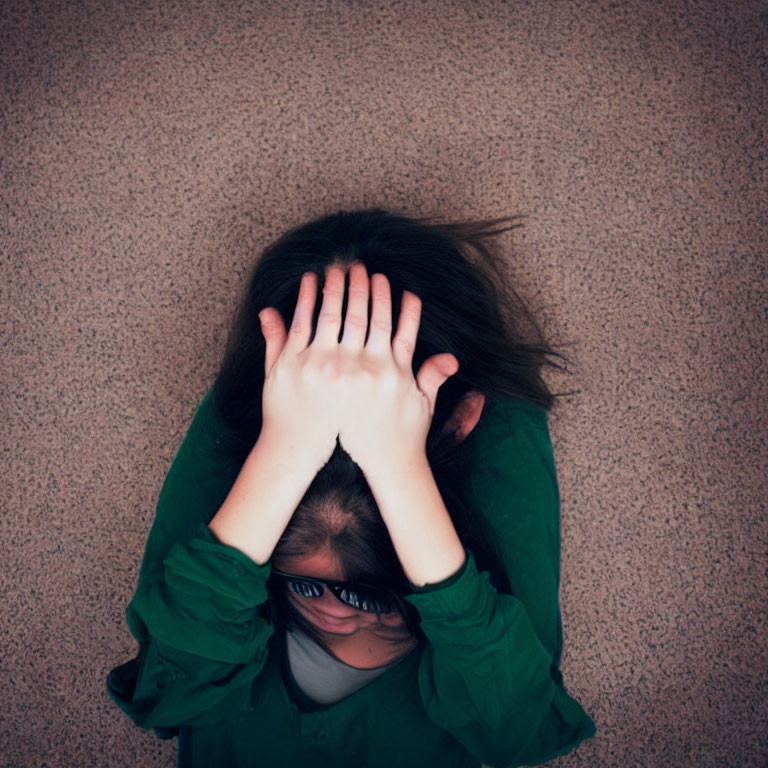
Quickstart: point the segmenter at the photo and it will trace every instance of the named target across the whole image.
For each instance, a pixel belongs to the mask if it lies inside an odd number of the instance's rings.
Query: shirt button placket
[[[304,715],[301,722],[301,730],[302,736],[308,738],[316,743],[324,742],[327,738],[327,731],[325,713],[315,713]]]

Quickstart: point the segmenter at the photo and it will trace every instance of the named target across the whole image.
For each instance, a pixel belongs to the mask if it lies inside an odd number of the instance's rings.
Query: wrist
[[[456,573],[466,561],[466,553],[442,498],[425,454],[422,459],[414,457],[410,462],[395,462],[378,464],[376,473],[367,479],[406,576],[412,585],[417,587],[440,582]]]
[[[433,477],[432,470],[427,458],[425,449],[409,454],[401,454],[397,456],[384,458],[377,456],[376,461],[360,466],[372,490],[375,484],[378,487],[389,487],[393,485],[422,479],[426,476]]]
[[[290,455],[284,443],[271,442],[266,434],[258,439],[245,461],[235,482],[218,511],[208,523],[209,529],[220,543],[238,548],[247,555],[258,565],[263,565],[269,560],[276,545],[300,501],[316,474],[307,463]]]
[[[308,475],[313,479],[328,457],[322,459],[309,451],[308,446],[297,437],[262,427],[260,434],[249,455],[256,453],[269,457],[270,462],[284,472],[303,477]]]

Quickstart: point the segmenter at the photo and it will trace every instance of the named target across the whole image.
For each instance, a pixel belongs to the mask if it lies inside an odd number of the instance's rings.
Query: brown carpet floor
[[[135,727],[106,697],[105,674],[136,651],[123,618],[162,481],[199,399],[213,380],[242,280],[259,249],[284,230],[327,211],[376,205],[404,213],[460,218],[525,213],[525,228],[498,238],[513,271],[550,335],[573,359],[573,375],[553,386],[580,390],[552,413],[551,428],[562,493],[564,656],[565,682],[597,720],[598,735],[556,766],[765,766],[768,762],[767,540],[766,515],[768,292],[766,281],[766,141],[768,5],[763,1],[525,2],[439,0],[278,2],[5,1],[0,6],[2,406],[2,677],[5,704],[0,712],[0,763],[4,766],[173,766],[176,746]]]

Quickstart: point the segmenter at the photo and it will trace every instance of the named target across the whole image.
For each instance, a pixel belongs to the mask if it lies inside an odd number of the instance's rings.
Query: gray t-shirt
[[[319,704],[331,704],[344,698],[365,685],[391,667],[401,662],[407,655],[381,666],[369,669],[360,669],[349,665],[335,658],[304,633],[290,629],[287,633],[287,649],[291,672],[301,690],[308,696]]]

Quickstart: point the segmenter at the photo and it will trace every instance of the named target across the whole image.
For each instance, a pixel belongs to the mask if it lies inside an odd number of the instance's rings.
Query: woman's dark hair
[[[485,244],[486,239],[521,225],[516,217],[442,224],[398,215],[379,209],[332,213],[290,230],[266,248],[255,264],[237,308],[221,366],[213,387],[213,399],[226,429],[220,448],[231,459],[244,463],[261,431],[265,344],[257,313],[268,306],[279,310],[287,329],[291,324],[302,274],[313,270],[322,286],[327,266],[335,262],[365,264],[368,274],[385,273],[391,285],[393,329],[397,327],[403,288],[417,294],[423,303],[413,363],[414,377],[427,357],[450,351],[459,361],[460,369],[439,388],[425,451],[441,494],[462,542],[499,591],[512,592],[498,551],[482,517],[463,492],[468,483],[474,432],[481,428],[484,420],[460,443],[443,431],[458,402],[473,389],[489,398],[525,400],[549,410],[559,395],[551,393],[541,374],[543,365],[565,370],[557,360],[568,360],[546,343],[536,321],[506,276],[503,264]],[[407,591],[408,583],[362,471],[338,443],[332,457],[315,478],[274,552],[312,555],[314,543],[322,542],[340,558],[347,579],[369,580],[400,592]],[[316,511],[331,504],[347,511],[348,526],[330,531]],[[276,623],[305,625],[285,600],[270,600]],[[323,297],[319,289],[313,320],[315,329]],[[341,313],[346,316],[346,294]]]

